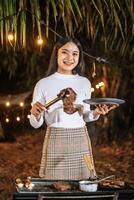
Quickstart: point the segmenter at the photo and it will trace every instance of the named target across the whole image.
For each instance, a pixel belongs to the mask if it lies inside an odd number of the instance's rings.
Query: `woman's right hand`
[[[34,103],[30,111],[32,115],[33,114],[36,118],[38,120],[39,120],[41,116],[42,113],[47,110],[41,103],[37,101],[35,104]]]

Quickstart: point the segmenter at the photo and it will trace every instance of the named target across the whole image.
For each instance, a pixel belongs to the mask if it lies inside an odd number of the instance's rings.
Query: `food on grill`
[[[64,191],[71,190],[72,189],[70,184],[67,182],[62,181],[58,181],[53,183],[54,188],[55,188],[59,191]]]
[[[34,186],[34,185],[31,180],[30,178],[24,179],[23,180],[19,178],[16,178],[15,183],[17,187],[21,189],[25,187],[26,188],[30,190],[32,190]]]
[[[19,178],[16,178],[15,183],[16,184],[18,188],[22,189],[24,185],[23,181]]]
[[[34,186],[34,185],[30,179],[28,178],[24,181],[25,183],[25,187],[30,190],[32,190]]]
[[[124,181],[116,180],[105,180],[101,182],[100,185],[103,186],[113,188],[121,188],[125,186],[125,182]]]
[[[63,89],[61,92],[61,93],[66,91],[67,95],[65,95],[65,98],[64,96],[63,101],[64,111],[69,114],[72,114],[78,110],[74,105],[74,103],[76,99],[77,94],[75,92],[72,88],[65,88],[67,89]]]

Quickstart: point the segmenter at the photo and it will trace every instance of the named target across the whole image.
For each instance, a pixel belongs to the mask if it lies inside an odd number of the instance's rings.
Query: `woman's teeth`
[[[72,65],[74,63],[70,62],[64,62],[66,61],[62,62],[67,65]]]

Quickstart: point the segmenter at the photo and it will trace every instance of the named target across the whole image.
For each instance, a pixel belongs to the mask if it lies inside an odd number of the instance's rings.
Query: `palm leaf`
[[[35,25],[35,21],[34,8],[34,4],[33,0],[30,0],[31,11],[32,15],[31,13],[32,20],[32,24],[33,36],[34,36]]]
[[[69,30],[70,33],[74,31],[72,30],[71,29],[72,24],[71,26],[73,19],[73,17],[75,22],[76,28],[78,25],[77,20],[74,12],[73,9],[72,5],[70,0],[65,0],[64,3],[65,1],[64,5],[66,12],[66,17],[68,18],[67,21],[68,27],[70,31]]]
[[[3,7],[2,0],[0,0],[0,34],[1,44],[3,48],[3,38],[4,28],[4,24],[2,18],[3,20],[3,8],[2,10]]]
[[[34,8],[35,18],[37,26],[38,33],[40,38],[41,38],[41,30],[40,19],[41,21],[40,16],[41,14],[40,13],[39,0],[33,0],[34,4]]]
[[[74,8],[76,8],[77,13],[81,20],[82,18],[82,16],[81,11],[77,2],[77,0],[72,0],[72,4],[74,5]]]
[[[128,11],[129,13],[130,18],[131,16],[132,24],[132,35],[134,35],[134,4],[133,6],[134,2],[132,1],[127,1],[125,0],[125,3]]]
[[[9,19],[4,21],[5,29],[5,41],[7,45],[6,46],[7,51],[8,49],[8,34],[10,30],[10,28]],[[8,3],[10,3],[8,1],[4,1],[3,4],[3,9],[4,7],[3,11],[5,11],[3,13],[5,17],[8,17],[9,15]]]
[[[54,18],[56,22],[56,16],[57,18],[58,14],[55,1],[54,0],[50,0],[51,6],[52,4]]]
[[[14,49],[15,51],[17,40],[17,15],[14,15],[13,18],[13,24],[14,38]],[[13,3],[13,11],[15,14],[16,8],[16,1],[14,0]]]
[[[49,35],[49,13],[50,15],[49,10],[49,1],[47,0],[46,5],[46,35],[47,39]]]
[[[19,7],[21,11],[20,14],[20,41],[21,45],[23,48],[26,47],[26,2],[27,1],[23,0],[21,1],[20,2]]]
[[[118,30],[118,26],[119,27],[122,37],[124,40],[124,35],[122,25],[119,17],[117,11],[115,7],[114,2],[113,0],[110,0],[111,4],[111,9],[113,13],[113,16],[115,20],[114,19],[115,24],[115,28],[116,28],[115,32]],[[115,35],[116,35],[117,34],[115,34]]]

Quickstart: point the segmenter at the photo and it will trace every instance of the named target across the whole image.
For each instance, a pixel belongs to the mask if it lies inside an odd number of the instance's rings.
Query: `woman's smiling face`
[[[72,70],[76,67],[79,61],[79,56],[80,52],[79,49],[75,43],[71,42],[67,42],[66,44],[61,47],[58,51],[58,56],[57,61],[58,67],[57,72],[64,74],[72,74]]]

